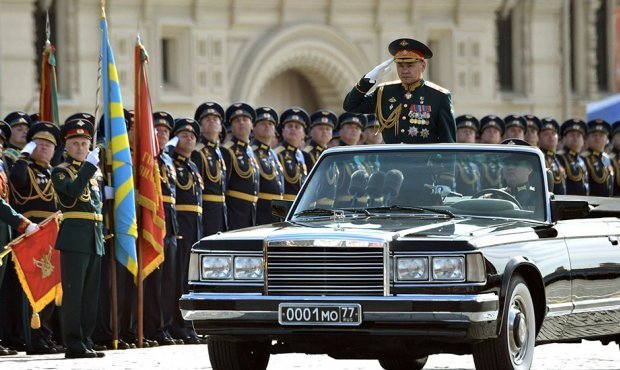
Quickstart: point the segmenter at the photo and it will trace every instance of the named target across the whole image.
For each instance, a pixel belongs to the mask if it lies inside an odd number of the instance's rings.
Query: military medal
[[[418,135],[418,129],[415,127],[410,127],[408,131],[408,134],[413,137],[414,137]]]
[[[421,130],[420,135],[421,136],[426,139],[430,134],[429,130],[425,128]]]
[[[407,99],[411,99],[412,95],[410,92],[408,92],[405,94],[405,98]]]

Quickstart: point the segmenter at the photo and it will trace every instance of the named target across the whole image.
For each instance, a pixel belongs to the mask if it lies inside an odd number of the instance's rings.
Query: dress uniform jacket
[[[256,204],[258,200],[259,188],[259,170],[251,146],[247,143],[234,137],[222,147],[222,153],[227,170],[226,200],[228,215],[229,229],[233,230],[256,225]]]
[[[514,196],[521,205],[524,210],[535,211],[534,206],[536,203],[535,199],[536,195],[535,188],[528,183],[519,186],[513,187],[507,187],[500,189]]]
[[[302,185],[305,181],[308,173],[306,165],[304,153],[296,147],[289,144],[285,141],[283,141],[281,146],[275,149],[283,169],[284,181],[284,200],[294,200],[298,193]]]
[[[362,78],[358,83],[347,95],[342,106],[348,112],[375,114],[379,122],[385,143],[455,143],[456,128],[450,92],[444,88],[423,79],[411,85],[406,85],[399,81],[391,82],[379,85],[374,91],[369,92],[373,85],[368,78]]]
[[[599,196],[608,197],[613,196],[614,184],[614,173],[611,158],[605,153],[598,152],[587,149],[582,155],[586,164],[588,174],[590,194],[588,195],[595,196]]]
[[[323,151],[328,148],[322,146],[318,144],[312,139],[307,146],[303,150],[306,155],[307,159],[306,164],[308,172],[313,168]]]
[[[227,212],[225,198],[227,171],[221,151],[217,144],[201,136],[200,141],[192,155],[192,160],[198,168],[202,177],[204,183],[204,187],[202,195],[203,218],[203,236],[211,235],[221,231],[227,231]]]
[[[254,139],[252,147],[256,161],[257,161],[260,175],[260,182],[259,187],[260,191],[258,197],[256,223],[258,225],[272,223],[278,220],[272,215],[271,200],[282,200],[284,192],[284,177],[282,171],[281,165],[275,152],[270,146]]]
[[[562,151],[558,153],[558,157],[565,171],[566,177],[565,181],[566,183],[566,194],[571,195],[589,195],[589,184],[587,168],[584,160],[579,153],[570,150],[568,151]]]
[[[551,151],[545,151],[545,160],[546,168],[550,169],[552,173],[554,182],[553,193],[557,195],[562,195],[566,194],[566,174],[565,170],[562,166],[559,157],[555,152]]]
[[[481,176],[478,165],[472,161],[466,158],[457,160],[456,165],[456,176],[455,174],[456,192],[457,192],[463,195],[472,195],[481,190],[480,184]]]
[[[613,191],[614,196],[619,197],[620,197],[620,150],[614,147],[610,153],[609,154],[610,159],[611,159],[614,171],[615,176],[614,187],[614,193]]]

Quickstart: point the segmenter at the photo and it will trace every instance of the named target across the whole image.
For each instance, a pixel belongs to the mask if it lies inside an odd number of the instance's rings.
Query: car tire
[[[501,331],[498,337],[474,345],[473,350],[474,363],[477,370],[491,370],[495,369],[516,370],[526,370],[531,368],[533,358],[536,334],[534,304],[529,290],[525,281],[521,276],[517,275],[511,281],[508,288],[506,311],[502,319]]]
[[[423,369],[428,359],[428,356],[413,359],[409,357],[403,356],[396,357],[387,357],[378,360],[382,368],[386,370],[419,370]]]
[[[213,370],[266,370],[270,356],[267,343],[255,342],[231,341],[223,340],[209,337],[208,342],[208,351],[211,364]]]

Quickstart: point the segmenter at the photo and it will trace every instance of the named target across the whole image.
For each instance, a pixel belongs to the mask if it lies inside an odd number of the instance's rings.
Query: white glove
[[[30,223],[26,228],[25,231],[25,235],[31,234],[39,229],[38,224],[34,223]]]
[[[437,185],[433,186],[431,194],[436,195],[440,195],[442,198],[448,196],[451,192],[452,194],[452,190],[449,186],[443,185]]]
[[[114,199],[114,187],[106,186],[104,186],[104,195],[106,200],[109,200]]]
[[[37,145],[34,141],[30,141],[25,145],[21,151],[21,153],[23,153],[32,154],[32,153],[35,149]]]
[[[176,135],[175,137],[168,141],[165,145],[165,147],[176,147],[179,141],[179,139]]]
[[[365,75],[364,77],[370,79],[371,82],[375,81],[379,78],[385,75],[390,71],[391,67],[391,63],[392,63],[394,59],[390,58],[377,66],[372,70]]]
[[[86,161],[96,166],[98,165],[99,161],[99,153],[100,149],[99,147],[95,147],[94,150],[90,151],[88,155],[87,156]]]

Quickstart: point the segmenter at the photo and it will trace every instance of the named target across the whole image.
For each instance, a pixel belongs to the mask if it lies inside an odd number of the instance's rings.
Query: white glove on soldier
[[[30,155],[35,149],[37,145],[34,141],[30,141],[25,145],[21,151],[21,153],[26,153]]]
[[[93,151],[90,151],[86,159],[86,161],[96,166],[98,165],[99,161],[99,152],[100,148],[99,147],[95,147]]]
[[[26,227],[25,232],[26,235],[30,234],[39,229],[38,224],[34,223],[31,223]]]
[[[165,145],[165,147],[176,147],[179,141],[179,139],[176,135],[175,137],[168,141]]]
[[[391,69],[391,64],[394,60],[395,59],[391,58],[376,66],[374,69],[367,73],[364,77],[370,79],[371,83],[375,81],[379,78],[387,74]]]
[[[449,186],[443,185],[437,185],[433,186],[431,194],[436,195],[440,195],[442,198],[448,196],[451,192],[452,194],[452,190]]]

